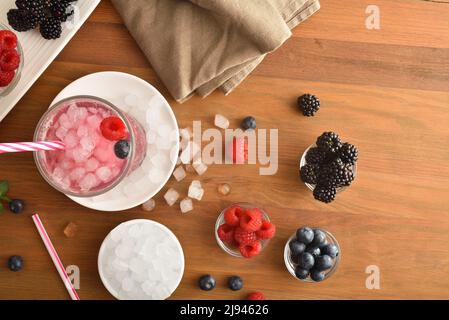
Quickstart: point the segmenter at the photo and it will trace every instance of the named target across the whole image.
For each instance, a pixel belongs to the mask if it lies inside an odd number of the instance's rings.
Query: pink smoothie
[[[117,141],[111,141],[102,136],[100,125],[104,119],[112,116],[119,117],[115,111],[103,103],[92,100],[67,101],[67,105],[57,109],[52,117],[45,126],[48,130],[43,133],[44,140],[51,141],[56,140],[63,141],[66,147],[65,151],[56,151],[46,152],[43,158],[44,166],[49,178],[61,189],[80,195],[105,189],[118,179],[130,159],[119,159],[114,152],[114,147]],[[143,130],[135,120],[127,118],[131,122],[136,141],[136,153],[131,167],[136,168],[141,162],[144,155],[143,147],[147,144],[142,140],[145,136]],[[128,131],[126,140],[131,139]]]

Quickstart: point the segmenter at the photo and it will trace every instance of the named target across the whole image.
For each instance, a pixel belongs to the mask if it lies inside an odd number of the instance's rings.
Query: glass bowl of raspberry
[[[24,63],[24,56],[22,47],[15,33],[7,26],[1,23],[0,24],[0,98],[9,94],[16,86],[20,79]]]
[[[286,267],[290,274],[300,281],[309,282],[320,282],[325,280],[335,273],[341,258],[341,250],[337,239],[329,232],[320,228],[314,228],[304,227],[297,230],[288,240],[284,248],[284,262]]]
[[[146,154],[147,145],[145,131],[138,121],[121,110],[106,100],[90,96],[75,96],[60,101],[51,107],[42,117],[35,130],[34,141],[62,141],[65,146],[65,150],[39,151],[34,153],[35,161],[39,171],[46,181],[57,190],[68,195],[78,197],[91,197],[103,194],[117,186],[123,179],[140,166]]]
[[[276,231],[276,227],[271,221],[266,211],[255,205],[243,202],[233,204],[222,211],[216,220],[215,229],[215,235],[218,245],[227,253],[235,257],[244,258],[251,258],[256,256],[261,253],[263,249],[267,246],[269,242],[275,235]]]

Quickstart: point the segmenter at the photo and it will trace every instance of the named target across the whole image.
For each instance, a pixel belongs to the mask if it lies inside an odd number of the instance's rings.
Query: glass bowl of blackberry
[[[235,257],[244,258],[252,258],[260,254],[270,241],[276,234],[276,227],[271,221],[266,211],[256,205],[244,202],[233,204],[222,211],[216,220],[215,229],[215,234],[216,240],[220,248],[228,254]]]
[[[341,258],[341,252],[339,244],[336,238],[329,232],[323,229],[317,228],[302,227],[295,232],[288,240],[284,249],[284,260],[287,270],[297,279],[306,282],[320,282],[325,280],[335,273]]]
[[[7,25],[0,23],[0,99],[8,95],[17,85],[20,79],[24,63],[24,56],[22,47],[15,33]]]
[[[337,193],[343,191],[352,184],[356,177],[357,173],[358,150],[356,146],[346,142],[342,142],[339,136],[333,132],[325,132],[318,138],[316,142],[307,148],[302,155],[300,161],[300,177],[307,187],[313,192],[315,199],[327,203],[329,203],[335,200]]]

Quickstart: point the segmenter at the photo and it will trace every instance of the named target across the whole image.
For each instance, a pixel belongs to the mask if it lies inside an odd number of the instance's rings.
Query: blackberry
[[[300,168],[300,175],[303,182],[312,184],[316,184],[318,181],[318,175],[319,167],[316,165],[311,164],[307,164]]]
[[[320,107],[320,103],[319,99],[315,96],[310,94],[304,94],[304,95],[298,98],[298,105],[299,107],[302,111],[304,116],[311,117],[309,116],[314,116],[317,111],[318,111]]]
[[[314,198],[325,203],[329,203],[335,200],[336,194],[336,188],[323,185],[319,183],[315,188],[313,192]]]
[[[318,148],[322,150],[328,154],[335,154],[338,152],[342,145],[341,141],[337,133],[331,132],[325,132],[317,139],[316,144]]]
[[[39,20],[34,16],[27,11],[16,9],[12,9],[8,11],[7,16],[8,22],[11,27],[15,30],[19,32],[23,32],[31,30],[37,27]]]
[[[42,0],[16,0],[16,5],[19,10],[26,11],[35,17],[40,21],[42,21],[45,17],[45,10],[47,6],[46,1]]]
[[[316,165],[320,165],[325,161],[326,157],[326,153],[322,150],[316,147],[312,147],[314,148],[309,149],[305,157],[306,162],[312,164]]]
[[[339,156],[344,163],[354,165],[358,159],[358,148],[353,145],[349,143],[344,143],[340,149],[339,152]]]
[[[57,19],[58,21],[63,22],[67,21],[68,17],[72,16],[74,14],[74,10],[71,6],[71,2],[69,1],[65,1],[51,0],[49,4],[49,10],[52,17]]]
[[[327,164],[323,165],[318,177],[318,182],[324,186],[333,187],[337,188],[350,185],[354,179],[354,173],[352,165],[346,164],[339,158],[337,158],[331,162]]]
[[[46,18],[40,25],[40,32],[43,38],[47,39],[47,40],[60,38],[60,37],[62,33],[62,28],[61,23],[58,19],[54,18]]]

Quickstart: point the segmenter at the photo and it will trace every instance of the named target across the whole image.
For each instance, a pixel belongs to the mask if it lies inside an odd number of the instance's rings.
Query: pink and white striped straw
[[[65,150],[65,143],[58,141],[39,141],[37,142],[30,142],[8,143],[0,143],[0,154],[7,153],[21,152],[38,151],[42,151]]]
[[[72,300],[80,300],[80,299],[70,280],[60,259],[46,231],[37,213],[31,217],[32,218],[48,252],[60,276],[63,281],[68,292]]]

